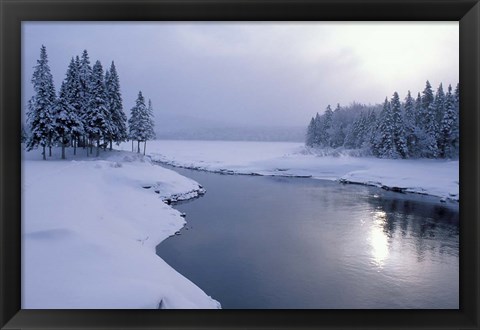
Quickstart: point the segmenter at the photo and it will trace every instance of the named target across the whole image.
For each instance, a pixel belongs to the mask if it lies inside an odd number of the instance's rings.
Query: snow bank
[[[271,142],[237,142],[215,141],[182,141],[160,140],[148,142],[147,151],[153,160],[171,165],[229,174],[245,174],[311,177],[319,179],[337,180],[347,183],[356,183],[373,185],[390,189],[438,196],[444,199],[459,200],[459,161],[422,159],[408,160],[379,159],[372,157],[353,157],[344,155],[332,156],[320,156],[313,153],[301,143]],[[124,144],[120,147],[125,150],[130,150],[130,145]]]
[[[155,248],[161,241],[177,232],[185,223],[180,213],[162,201],[168,199],[182,199],[194,197],[204,191],[197,183],[174,172],[152,164],[149,159],[139,155],[120,151],[102,152],[100,158],[85,158],[85,149],[77,151],[84,156],[68,155],[71,160],[51,159],[43,162],[39,151],[24,153],[22,184],[22,308],[93,308],[219,308],[220,304],[172,268],[156,255]]]

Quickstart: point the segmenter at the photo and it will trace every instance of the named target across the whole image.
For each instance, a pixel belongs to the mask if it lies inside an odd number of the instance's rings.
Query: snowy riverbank
[[[195,197],[205,191],[195,182],[167,169],[153,165],[149,159],[139,155],[120,151],[102,152],[100,158],[86,157],[85,150],[79,148],[77,156],[67,155],[69,160],[58,160],[59,151],[55,150],[54,159],[43,161],[38,150],[23,153],[22,194],[22,303],[23,309],[40,308],[94,308],[131,309],[178,308],[219,308],[220,304],[206,294],[194,284],[177,272],[156,255],[155,246],[178,230],[186,223],[179,212],[162,201],[169,199],[177,200]]]
[[[310,177],[321,179],[336,180],[348,183],[366,184],[408,192],[432,195],[444,199],[459,200],[459,160],[409,159],[380,159],[371,157],[331,156],[319,156],[304,147],[303,143],[275,142],[238,142],[216,141],[182,141],[160,140],[158,141],[149,141],[147,145],[147,153],[151,156],[152,160],[176,166],[229,174],[243,174]],[[130,150],[131,146],[127,143],[120,146],[124,150]]]

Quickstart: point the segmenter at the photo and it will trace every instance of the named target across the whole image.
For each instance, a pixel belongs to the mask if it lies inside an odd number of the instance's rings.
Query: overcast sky
[[[57,90],[64,77],[71,56],[81,55],[84,48],[88,50],[92,64],[98,59],[106,69],[114,59],[119,74],[125,111],[128,116],[139,90],[152,101],[157,119],[164,115],[180,114],[237,125],[306,125],[310,117],[317,112],[323,112],[328,103],[346,105],[354,101],[365,103],[380,103],[397,90],[403,100],[407,90],[417,93],[422,90],[428,78],[436,90],[439,82],[455,85],[459,80],[459,22],[422,22],[386,23],[322,22],[313,23],[229,22],[191,23],[185,22],[125,23],[24,22],[22,26],[22,56],[23,102],[29,99],[33,92],[30,81],[42,44],[46,46],[50,65]]]

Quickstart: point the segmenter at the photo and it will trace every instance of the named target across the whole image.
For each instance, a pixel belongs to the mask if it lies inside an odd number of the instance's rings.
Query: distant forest
[[[359,150],[361,155],[371,155],[381,158],[458,158],[459,154],[459,85],[457,85],[454,92],[449,84],[446,94],[441,83],[435,94],[428,80],[422,93],[418,93],[414,100],[409,90],[403,102],[396,91],[389,101],[387,97],[382,105],[368,106],[356,103],[345,107],[338,105],[334,111],[328,106],[322,115],[317,114],[311,119],[307,129],[305,144],[310,147],[320,149],[329,150],[341,148]]]
[[[42,147],[43,160],[47,158],[45,148],[49,147],[49,156],[52,156],[52,146],[62,146],[62,159],[65,159],[65,147],[74,147],[74,155],[78,146],[87,149],[87,156],[92,153],[93,145],[96,144],[96,155],[99,155],[100,147],[106,149],[109,143],[112,150],[112,142],[119,143],[132,139],[132,152],[133,150],[133,140],[137,141],[137,152],[140,152],[140,142],[144,142],[144,154],[147,140],[155,139],[152,103],[149,99],[148,108],[141,92],[138,93],[135,106],[132,108],[127,131],[127,118],[123,109],[119,77],[113,60],[110,67],[105,73],[99,60],[91,67],[87,50],[83,51],[82,56],[72,57],[65,76],[57,95],[49,65],[45,46],[41,46],[40,57],[37,61],[31,81],[35,92],[28,104],[27,120],[29,133],[22,126],[22,140],[26,145],[29,151],[38,147]]]

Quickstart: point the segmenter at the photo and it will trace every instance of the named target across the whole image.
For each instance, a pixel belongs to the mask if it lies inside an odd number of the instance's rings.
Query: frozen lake
[[[157,254],[173,267],[222,304],[222,308],[422,308],[459,308],[459,223],[458,203],[441,203],[434,197],[389,192],[379,188],[356,185],[344,185],[331,181],[297,178],[226,175],[177,168],[173,169],[179,173],[195,180],[206,188],[207,194],[201,198],[175,205],[176,209],[186,213],[187,224],[179,236],[168,238],[157,246]]]

